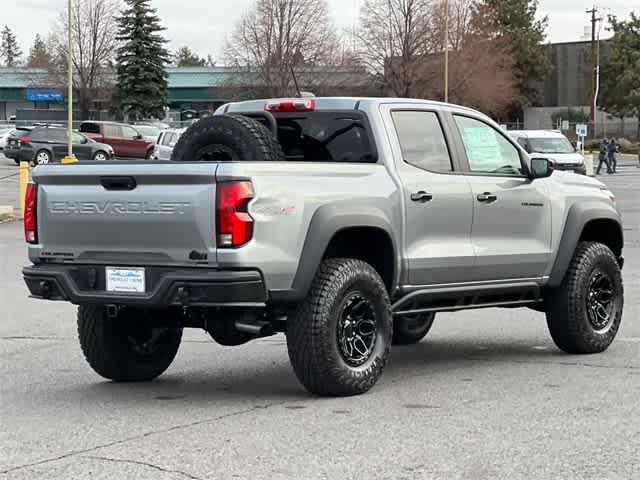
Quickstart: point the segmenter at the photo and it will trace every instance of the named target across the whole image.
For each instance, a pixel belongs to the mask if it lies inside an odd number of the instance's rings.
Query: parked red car
[[[98,142],[110,145],[114,150],[116,157],[142,158],[151,159],[156,140],[149,140],[139,131],[133,126],[126,124],[113,122],[91,121],[85,121],[80,126],[79,131]]]

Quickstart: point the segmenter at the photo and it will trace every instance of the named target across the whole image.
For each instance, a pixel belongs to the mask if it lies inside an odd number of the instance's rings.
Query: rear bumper
[[[106,292],[105,267],[100,265],[93,266],[59,265],[40,265],[23,268],[23,277],[32,297],[41,299],[67,301],[76,304],[126,305],[158,308],[170,306],[239,307],[265,307],[267,298],[266,289],[260,272],[199,269],[172,269],[164,267],[146,267],[147,293],[139,294]]]
[[[18,152],[18,159],[21,161],[33,162],[35,155],[35,150],[31,149],[29,149],[21,148]]]
[[[4,151],[3,149],[3,153],[7,158],[14,159],[18,159],[19,155],[19,149],[11,148],[7,148],[5,147]]]

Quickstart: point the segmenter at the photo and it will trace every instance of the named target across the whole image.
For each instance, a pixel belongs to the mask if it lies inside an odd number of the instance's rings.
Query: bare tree
[[[364,58],[369,68],[382,69],[381,75],[384,80],[386,94],[440,100],[444,99],[444,42],[445,2],[431,3],[414,0],[368,0],[363,13],[360,38]],[[515,96],[512,70],[512,59],[508,47],[503,41],[491,37],[490,32],[479,33],[474,22],[474,0],[448,0],[449,42],[446,47],[449,51],[449,101],[477,108],[495,116],[504,115]]]
[[[117,28],[115,18],[120,6],[119,0],[81,0],[73,3],[72,14],[72,60],[74,69],[73,84],[78,100],[78,105],[82,118],[86,118],[94,100],[100,91],[100,97],[107,98],[111,95],[104,92],[112,87],[111,75],[117,42],[116,38]],[[54,60],[51,74],[57,84],[66,85],[67,31],[67,18],[65,13],[61,13],[50,40],[53,51]]]
[[[292,76],[292,70],[314,71],[316,67],[334,64],[334,58],[339,52],[337,45],[335,30],[329,16],[326,0],[256,0],[253,9],[244,15],[237,24],[226,49],[227,64],[251,72],[241,76],[255,87],[259,86],[262,94],[269,96],[283,96],[292,94],[295,88]],[[305,79],[305,88],[314,88],[307,84],[307,79],[315,80],[314,75],[307,75]]]
[[[361,59],[367,67],[381,78],[386,92],[392,95],[407,97],[416,95],[422,64],[417,60],[435,51],[436,46],[431,35],[431,0],[366,0],[361,10],[360,27],[357,34]]]
[[[473,107],[498,117],[505,115],[516,96],[515,81],[513,74],[513,60],[509,46],[503,39],[497,38],[486,24],[483,30],[478,27],[476,0],[449,0],[449,47],[450,52],[449,65],[449,97],[452,102]],[[445,2],[441,1],[434,10],[433,31],[439,38],[444,38],[444,27]],[[438,78],[429,84],[436,88],[443,88],[444,66],[440,63],[440,68],[434,69],[438,74]]]
[[[442,0],[434,4],[432,10],[430,32],[432,44],[437,45],[438,51],[444,51],[444,38],[445,14],[448,13],[449,19],[449,29],[448,38],[450,51],[459,52],[467,42],[474,29],[473,21],[474,19],[474,6],[477,0],[449,0],[447,3]],[[445,12],[445,5],[448,5],[448,12]]]

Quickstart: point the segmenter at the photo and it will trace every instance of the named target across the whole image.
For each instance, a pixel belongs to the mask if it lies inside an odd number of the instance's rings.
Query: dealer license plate
[[[145,268],[124,268],[106,267],[106,287],[107,291],[112,292],[139,293],[145,293]]]

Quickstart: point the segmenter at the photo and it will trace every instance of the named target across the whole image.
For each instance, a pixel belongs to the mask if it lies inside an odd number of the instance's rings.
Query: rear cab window
[[[323,111],[275,114],[278,132],[278,139],[283,149],[287,161],[308,162],[377,163],[377,155],[366,116],[360,111]]]

